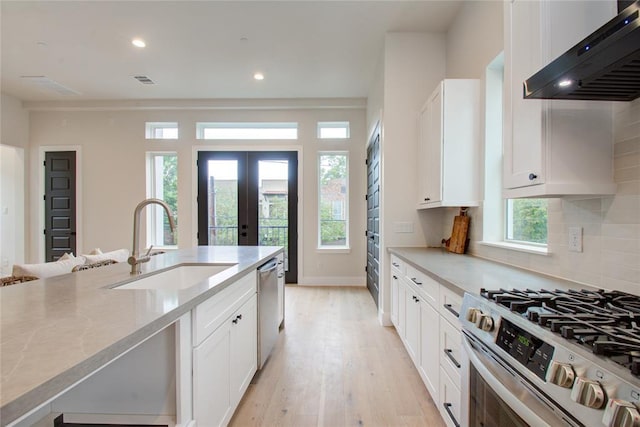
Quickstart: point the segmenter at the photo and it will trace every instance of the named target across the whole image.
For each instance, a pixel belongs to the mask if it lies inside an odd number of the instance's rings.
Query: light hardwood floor
[[[234,427],[257,426],[325,426],[329,427],[350,426],[445,426],[394,328],[379,326],[375,305],[366,288],[286,286],[285,324],[274,350],[262,371],[250,386],[230,423]]]

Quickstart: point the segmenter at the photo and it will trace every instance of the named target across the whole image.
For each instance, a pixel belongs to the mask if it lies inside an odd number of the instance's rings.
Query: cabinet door
[[[391,320],[397,329],[398,322],[399,300],[398,302],[399,292],[399,288],[400,274],[397,269],[392,268],[391,271]]]
[[[542,114],[542,100],[523,99],[523,82],[542,67],[542,37],[540,29],[540,2],[517,0],[512,2],[505,2],[505,62],[504,119],[504,160],[503,187],[508,188],[515,188],[544,183],[544,174],[542,160],[543,149]]]
[[[420,352],[420,369],[423,377],[434,402],[438,402],[438,397],[439,387],[438,383],[439,373],[439,321],[440,317],[438,312],[435,308],[425,301],[421,301],[419,305],[420,309],[420,322],[421,326],[420,343],[421,347]]]
[[[396,328],[399,335],[404,341],[406,338],[406,308],[407,304],[406,295],[407,294],[406,287],[404,283],[402,278],[399,278],[398,285],[398,320]]]
[[[231,332],[230,321],[224,323],[199,345],[193,351],[193,387],[194,391],[193,400],[195,421],[199,427],[215,427],[225,425],[232,415],[232,404],[230,398],[230,348]]]
[[[406,294],[405,298],[406,304],[406,309],[405,338],[408,351],[412,359],[419,367],[420,335],[420,300],[415,291],[410,287],[406,285]]]
[[[441,83],[429,99],[427,109],[426,165],[427,171],[426,176],[427,180],[425,184],[426,192],[427,204],[434,203],[442,201],[442,156],[443,134],[443,117],[442,113],[443,109],[443,84]]]
[[[230,350],[231,357],[230,364],[230,384],[231,404],[234,409],[239,402],[247,388],[257,369],[257,296],[254,294],[244,305],[233,314],[230,320],[231,329]]]

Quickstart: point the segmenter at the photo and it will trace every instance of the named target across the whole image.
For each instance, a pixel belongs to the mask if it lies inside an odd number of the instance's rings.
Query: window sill
[[[503,242],[495,242],[483,241],[478,244],[492,247],[496,247],[511,250],[528,253],[545,256],[550,256],[552,252],[549,252],[548,247],[543,247],[523,244]]]
[[[351,252],[349,247],[317,247],[316,250],[317,253],[349,253]]]

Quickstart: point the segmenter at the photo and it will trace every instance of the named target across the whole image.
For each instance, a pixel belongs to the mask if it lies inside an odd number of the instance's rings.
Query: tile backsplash
[[[640,295],[640,98],[630,103],[619,103],[615,106],[614,173],[617,191],[613,196],[577,200],[569,198],[549,199],[548,224],[548,246],[550,255],[546,256],[481,245],[482,233],[482,208],[471,208],[469,214],[472,218],[470,254],[510,264],[538,272],[608,289],[618,289]],[[568,227],[583,227],[583,253],[568,251]],[[458,209],[447,210],[443,225],[448,230]]]

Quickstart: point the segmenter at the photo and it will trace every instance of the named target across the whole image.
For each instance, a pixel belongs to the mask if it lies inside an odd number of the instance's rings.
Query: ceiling
[[[12,1],[2,0],[1,4],[1,91],[26,101],[75,100],[258,98],[339,98],[366,97],[381,55],[386,32],[445,32],[462,4],[457,0],[431,1],[337,1],[325,0],[267,1]],[[142,49],[134,47],[130,41],[135,37],[143,38],[148,45]],[[140,75],[149,77],[155,84],[146,85],[133,78]],[[252,76],[259,70],[266,78],[257,82]]]

